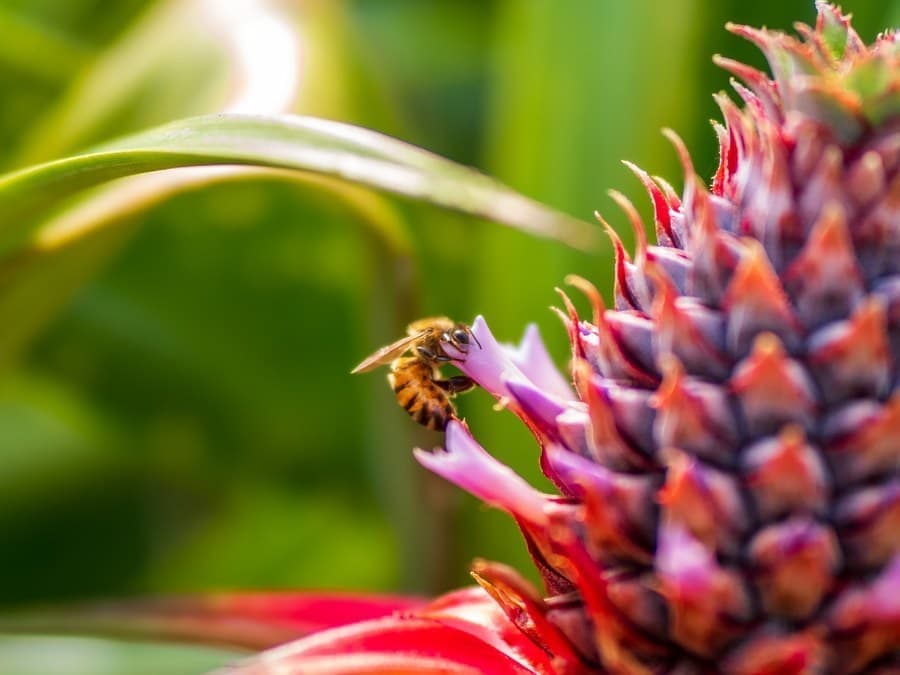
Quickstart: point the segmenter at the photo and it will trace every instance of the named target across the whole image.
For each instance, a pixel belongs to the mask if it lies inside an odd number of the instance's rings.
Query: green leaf
[[[57,675],[189,675],[209,671],[240,658],[240,654],[233,651],[168,644],[145,644],[65,637],[23,636],[8,637],[0,636],[0,672],[21,675],[44,675],[51,672]]]
[[[121,135],[180,118],[241,107],[244,112],[281,112],[290,102],[301,73],[288,62],[291,52],[299,50],[299,32],[289,26],[287,13],[248,5],[229,9],[229,4],[174,0],[151,1],[127,28],[78,71],[67,73],[64,79],[67,85],[52,105],[44,107],[18,137],[18,151],[3,161],[22,167],[54,159]],[[257,101],[243,100],[248,77],[258,78],[259,63],[283,62],[277,77],[263,79],[264,86],[254,88]],[[253,52],[236,47],[252,30],[260,43]],[[53,58],[53,63],[59,61],[72,67],[85,60]],[[31,44],[31,52],[48,51],[50,45]],[[0,37],[4,37],[2,18],[0,14]]]
[[[28,218],[44,210],[64,197],[117,178],[159,170],[196,166],[245,165],[294,170],[379,189],[512,226],[539,236],[558,239],[576,248],[589,249],[598,246],[597,228],[529,199],[485,175],[398,140],[354,126],[314,118],[286,116],[212,115],[180,121],[116,141],[89,152],[0,176],[0,253],[8,253],[29,235]]]
[[[822,36],[832,58],[838,60],[844,56],[846,49],[848,38],[848,26],[843,22],[839,20],[839,16],[835,12],[827,11],[819,11],[818,15],[824,23]]]
[[[89,50],[80,43],[41,24],[32,21],[4,6],[0,6],[0,64],[13,67],[31,75],[51,82],[67,80],[82,65],[89,55]]]

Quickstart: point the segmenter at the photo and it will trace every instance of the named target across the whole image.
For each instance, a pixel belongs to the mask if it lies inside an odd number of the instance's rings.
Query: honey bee
[[[476,385],[472,379],[464,375],[459,375],[443,378],[439,368],[441,364],[456,360],[444,351],[445,344],[451,346],[465,357],[473,341],[480,349],[480,344],[467,325],[453,321],[446,317],[432,317],[415,321],[408,326],[406,336],[380,349],[365,359],[353,370],[353,374],[370,371],[379,366],[390,363],[389,382],[399,403],[415,421],[429,429],[443,431],[456,411],[450,399],[457,394],[471,390]]]

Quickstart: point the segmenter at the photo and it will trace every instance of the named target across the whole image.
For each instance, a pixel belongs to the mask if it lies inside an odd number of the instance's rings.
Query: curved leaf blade
[[[28,219],[67,196],[96,185],[130,175],[191,166],[246,165],[293,170],[333,178],[403,196],[511,226],[535,235],[556,239],[576,248],[591,250],[598,246],[598,228],[538,203],[487,176],[422,149],[372,131],[337,122],[310,117],[237,115],[221,114],[183,120],[122,139],[85,153],[0,176],[0,252],[5,252],[29,233]]]
[[[177,641],[200,645],[214,645],[253,650],[267,649],[313,633],[363,621],[369,621],[419,609],[424,604],[423,600],[410,597],[288,592],[239,592],[196,596],[180,596],[114,601],[61,608],[29,611],[0,617],[0,630],[11,633],[33,633],[100,636],[109,638]]]

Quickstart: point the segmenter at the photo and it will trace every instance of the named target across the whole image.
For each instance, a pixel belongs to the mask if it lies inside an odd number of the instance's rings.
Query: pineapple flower
[[[415,452],[419,463],[516,519],[543,581],[543,593],[504,565],[478,561],[472,572],[480,587],[453,593],[430,605],[315,635],[265,652],[233,671],[247,675],[302,672],[681,673],[900,673],[900,36],[888,32],[867,48],[838,8],[819,2],[816,27],[796,26],[800,38],[736,25],[728,28],[761,47],[775,77],[722,57],[716,61],[742,81],[733,85],[744,106],[717,95],[725,124],[715,124],[721,160],[709,187],[696,175],[684,144],[668,131],[685,171],[683,195],[629,163],[653,203],[657,245],[647,244],[640,216],[623,195],[612,194],[632,223],[637,244],[631,256],[608,226],[616,251],[615,309],[607,309],[598,290],[580,277],[566,280],[590,302],[591,319],[582,318],[564,292],[560,311],[572,345],[571,379],[559,375],[533,326],[517,349],[498,344],[481,316],[471,328],[481,348],[458,356],[460,369],[526,423],[541,445],[540,464],[561,495],[543,495],[489,455],[459,420],[449,423],[444,450]]]
[[[722,57],[716,62],[740,79],[733,84],[742,106],[719,94],[724,124],[714,123],[720,146],[719,166],[708,186],[697,176],[682,141],[668,132],[684,166],[684,194],[630,164],[653,204],[657,244],[647,244],[638,212],[623,196],[612,193],[633,225],[637,246],[630,256],[610,229],[616,255],[615,308],[606,308],[598,290],[580,277],[566,280],[589,300],[591,318],[582,317],[564,292],[560,312],[572,344],[571,378],[558,373],[533,327],[517,349],[498,344],[481,316],[471,327],[479,344],[458,365],[527,425],[539,441],[541,467],[561,494],[543,495],[489,455],[460,420],[449,423],[444,450],[415,452],[420,463],[516,519],[544,584],[540,592],[508,566],[478,560],[472,571],[478,585],[435,600],[245,596],[212,600],[199,621],[170,604],[159,607],[160,626],[182,636],[210,634],[209,617],[220,617],[218,638],[256,648],[282,643],[226,670],[233,675],[288,675],[296,673],[691,674],[900,673],[900,48],[898,33],[886,33],[866,47],[839,9],[819,1],[816,27],[797,25],[798,37],[735,25],[728,28],[761,47],[775,77]]]

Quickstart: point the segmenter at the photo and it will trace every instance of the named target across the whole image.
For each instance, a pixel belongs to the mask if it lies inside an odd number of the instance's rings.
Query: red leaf
[[[363,622],[322,632],[263,653],[225,671],[230,675],[287,675],[313,673],[482,673],[488,675],[533,675],[549,672],[526,663],[510,649],[502,650],[469,631],[447,625],[440,620],[413,616],[397,616]]]
[[[319,631],[408,611],[424,606],[424,601],[416,598],[304,593],[224,593],[204,596],[191,596],[145,599],[91,604],[62,609],[49,609],[4,617],[0,623],[2,630],[86,634],[122,637],[152,638],[260,649],[271,647]]]

